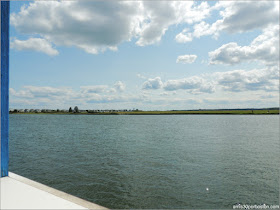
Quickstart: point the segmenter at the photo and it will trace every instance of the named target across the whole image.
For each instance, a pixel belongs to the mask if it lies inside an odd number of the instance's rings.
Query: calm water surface
[[[232,205],[239,203],[248,204],[279,204],[279,116],[204,115],[154,116],[123,116],[41,115],[10,115],[10,171],[82,198],[110,208],[179,208],[183,209],[206,208],[227,208],[232,209]]]

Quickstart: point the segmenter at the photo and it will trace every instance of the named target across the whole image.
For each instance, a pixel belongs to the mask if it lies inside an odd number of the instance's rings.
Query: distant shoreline
[[[179,111],[141,111],[119,112],[80,112],[76,113],[70,112],[55,112],[57,111],[49,112],[38,112],[40,113],[32,112],[10,112],[10,114],[46,114],[77,115],[274,115],[279,114],[279,109],[247,109],[242,110],[236,109],[238,110],[201,110]]]

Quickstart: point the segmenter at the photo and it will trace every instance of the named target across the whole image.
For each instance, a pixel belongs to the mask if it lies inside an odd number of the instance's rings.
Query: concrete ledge
[[[0,179],[1,195],[0,193],[1,200],[0,209],[108,209],[101,206],[82,199],[68,194],[50,187],[15,174],[9,171],[9,176]]]

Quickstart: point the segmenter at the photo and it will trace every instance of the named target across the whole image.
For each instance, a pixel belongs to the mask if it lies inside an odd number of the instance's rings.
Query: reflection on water
[[[10,115],[10,171],[24,176],[85,199],[110,208],[182,208],[186,209],[197,208],[231,208],[235,203],[254,204],[279,204],[279,116],[187,115],[173,116],[111,116],[31,115]]]

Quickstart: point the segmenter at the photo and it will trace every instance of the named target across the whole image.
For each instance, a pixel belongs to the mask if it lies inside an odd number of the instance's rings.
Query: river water
[[[134,208],[202,209],[232,209],[234,204],[279,204],[279,116],[265,115],[256,116],[252,115],[162,115],[144,116],[122,115],[10,115],[10,171],[63,191],[106,207],[115,209]]]

